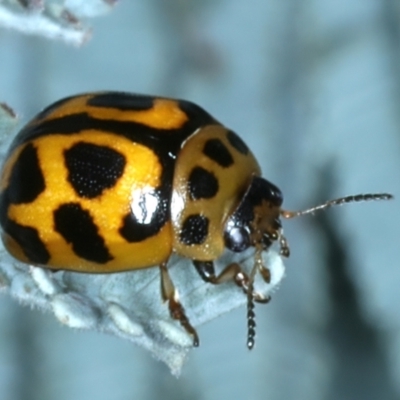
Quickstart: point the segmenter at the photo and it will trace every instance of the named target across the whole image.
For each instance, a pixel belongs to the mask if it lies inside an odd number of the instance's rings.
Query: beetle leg
[[[222,272],[218,275],[215,274],[214,263],[211,261],[201,261],[193,260],[193,263],[197,271],[203,280],[209,283],[216,284],[220,284],[229,281],[233,280],[239,287],[241,287],[246,294],[248,293],[249,285],[250,280],[248,275],[244,272],[238,263],[234,263],[230,264],[224,268]],[[265,303],[269,301],[269,298],[267,298],[263,295],[253,291],[252,295],[255,302]],[[264,277],[264,274],[261,275]]]
[[[270,283],[271,281],[271,273],[269,269],[262,265],[258,267],[258,270],[261,276],[266,283]]]
[[[283,234],[283,230],[282,229],[279,236],[280,254],[284,257],[289,257],[290,255],[290,249],[286,238]]]
[[[160,265],[161,285],[161,291],[162,297],[164,301],[168,301],[169,311],[172,318],[179,321],[182,326],[193,339],[193,346],[198,348],[199,344],[199,337],[194,327],[190,324],[189,320],[186,315],[183,307],[179,300],[179,296],[177,290],[176,290],[168,272],[167,265],[165,262]]]

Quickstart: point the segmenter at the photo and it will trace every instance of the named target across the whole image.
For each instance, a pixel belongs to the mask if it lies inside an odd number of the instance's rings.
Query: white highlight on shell
[[[150,224],[153,219],[159,205],[159,201],[157,195],[152,187],[144,187],[139,191],[135,188],[135,196],[132,196],[131,206],[131,210],[137,221],[141,224]]]

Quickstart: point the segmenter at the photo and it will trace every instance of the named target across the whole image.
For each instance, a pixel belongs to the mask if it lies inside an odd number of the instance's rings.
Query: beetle
[[[291,218],[346,202],[390,199],[392,195],[384,193],[350,196],[334,200],[304,211],[293,212],[282,210],[283,196],[278,187],[261,176],[259,164],[245,142],[233,131],[225,127],[199,106],[187,101],[118,92],[97,92],[67,97],[47,107],[25,126],[14,139],[6,155],[0,178],[0,222],[4,246],[12,256],[25,263],[55,270],[67,270],[90,273],[111,273],[160,266],[162,298],[168,303],[170,313],[192,337],[194,346],[199,344],[198,334],[187,317],[168,272],[168,260],[173,253],[191,260],[203,280],[212,284],[234,281],[248,295],[248,348],[254,347],[255,321],[253,301],[265,302],[269,299],[253,291],[253,277],[257,271],[267,283],[270,279],[270,270],[261,262],[261,254],[277,241],[282,256],[289,256],[289,247],[282,232],[281,218]],[[219,275],[215,272],[214,263],[226,249],[241,253],[250,247],[254,248],[254,270],[248,275],[237,262],[227,265]]]

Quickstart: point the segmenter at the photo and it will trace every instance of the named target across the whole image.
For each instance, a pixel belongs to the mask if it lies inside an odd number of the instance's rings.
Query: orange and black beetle
[[[215,274],[213,261],[219,258],[226,248],[235,252],[242,252],[251,246],[255,248],[255,267],[268,282],[270,270],[260,262],[261,252],[267,250],[275,240],[279,240],[282,255],[289,256],[289,250],[282,232],[280,217],[292,217],[301,213],[281,211],[282,195],[277,187],[260,176],[261,170],[253,154],[237,134],[223,126],[199,106],[186,101],[114,92],[102,92],[75,96],[58,101],[41,112],[17,135],[8,152],[1,175],[0,216],[4,246],[15,258],[26,263],[52,269],[94,273],[106,273],[160,266],[162,282],[162,295],[169,303],[170,312],[194,338],[194,345],[198,344],[197,332],[190,324],[179,301],[167,270],[167,262],[172,253],[191,259],[203,280],[216,284],[233,279],[255,301],[266,301],[263,297],[253,292],[251,280],[238,264],[229,265],[219,275]],[[321,207],[346,201],[390,198],[387,194],[343,198],[326,204]],[[254,315],[250,306],[248,347],[252,347],[254,339]]]

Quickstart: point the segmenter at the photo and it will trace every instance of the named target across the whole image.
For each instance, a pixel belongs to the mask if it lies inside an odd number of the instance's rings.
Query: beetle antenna
[[[300,216],[314,213],[318,211],[323,210],[330,207],[340,205],[347,203],[357,202],[370,201],[390,200],[394,198],[393,194],[385,193],[376,193],[374,194],[370,193],[368,194],[364,194],[352,195],[331,200],[319,205],[310,208],[305,210],[299,211],[293,211],[281,210],[281,216],[286,219],[294,218]]]

